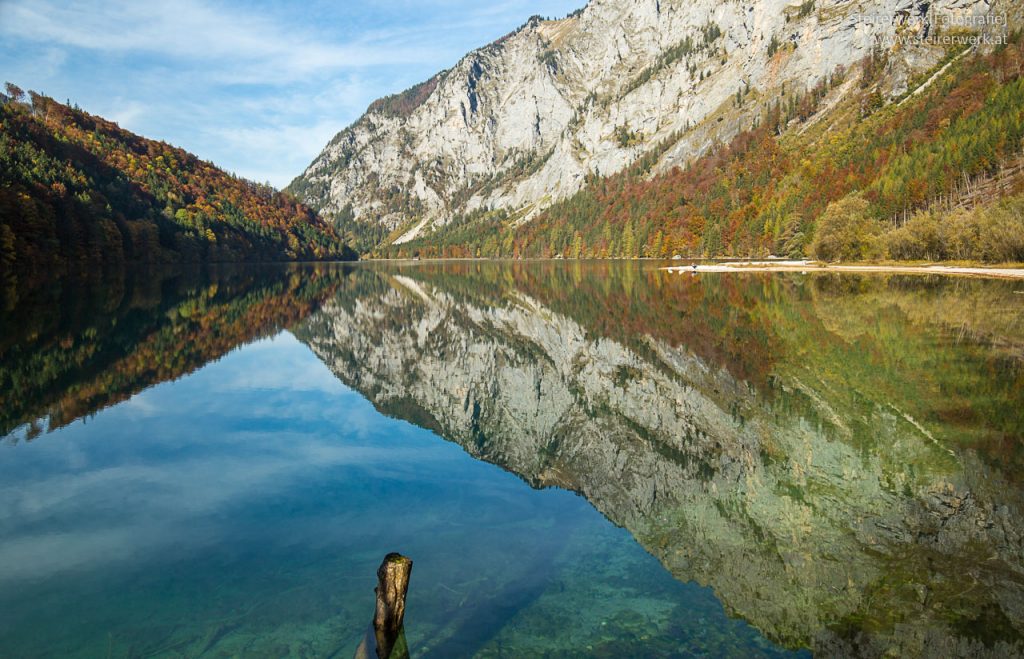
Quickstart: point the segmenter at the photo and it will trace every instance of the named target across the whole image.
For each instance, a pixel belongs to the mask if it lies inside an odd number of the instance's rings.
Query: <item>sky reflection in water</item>
[[[577,495],[559,490],[533,490],[513,474],[475,460],[429,431],[381,415],[361,396],[344,387],[290,332],[236,350],[186,378],[147,389],[126,402],[31,442],[0,446],[0,645],[8,656],[192,656],[237,653],[252,656],[351,656],[371,615],[375,568],[386,551],[400,550],[415,558],[407,632],[415,656],[452,656],[506,652],[596,653],[647,647],[666,654],[689,650],[740,655],[775,651],[749,625],[728,619],[708,590],[677,582],[623,530],[616,528]]]

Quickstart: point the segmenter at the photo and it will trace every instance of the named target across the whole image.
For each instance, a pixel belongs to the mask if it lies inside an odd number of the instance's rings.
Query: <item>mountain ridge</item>
[[[863,62],[859,73],[838,72],[803,95],[794,94],[772,105],[763,120],[683,167],[658,172],[658,150],[615,175],[591,178],[581,192],[554,204],[529,223],[514,227],[498,218],[473,222],[456,220],[422,240],[378,250],[381,254],[460,257],[485,256],[592,258],[605,257],[812,256],[821,260],[944,260],[1024,263],[1024,213],[1022,168],[1024,128],[1024,86],[1021,81],[1021,46],[1017,39],[999,51],[984,55],[956,51],[935,66],[942,73],[921,75],[900,98],[886,105],[872,85],[887,65],[883,57]]]
[[[525,225],[545,209],[581,190],[592,177],[615,174],[657,151],[651,171],[662,172],[691,161],[763,118],[772,93],[811,89],[819,82],[873,54],[876,43],[910,39],[888,67],[884,97],[899,97],[918,73],[932,69],[948,52],[926,41],[936,36],[946,16],[968,23],[1002,9],[971,0],[956,0],[925,5],[903,2],[787,2],[764,0],[748,4],[699,2],[596,0],[564,19],[546,21],[535,17],[502,40],[469,53],[452,68],[411,89],[419,94],[403,116],[389,116],[376,103],[353,125],[340,132],[289,189],[339,223],[339,228],[365,237],[360,243],[365,252],[381,243],[405,243],[462,218],[498,217],[507,228]]]
[[[68,270],[76,264],[119,268],[130,263],[228,262],[354,259],[356,255],[340,238],[334,227],[292,196],[230,174],[180,148],[123,130],[115,123],[34,92],[27,93],[9,82],[0,110],[0,273],[32,278]]]

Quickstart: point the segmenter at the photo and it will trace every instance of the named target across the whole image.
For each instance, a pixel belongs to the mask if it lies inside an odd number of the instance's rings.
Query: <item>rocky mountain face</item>
[[[346,290],[295,331],[336,375],[385,412],[431,428],[473,455],[515,472],[534,487],[562,487],[580,493],[613,522],[626,528],[679,579],[711,586],[729,611],[750,621],[774,641],[837,656],[998,656],[1020,651],[1024,625],[1024,490],[999,467],[918,420],[912,401],[921,395],[908,375],[905,397],[855,385],[859,367],[837,352],[852,347],[882,369],[886,348],[853,331],[846,314],[899,314],[901,297],[867,287],[855,305],[820,288],[809,296],[796,285],[775,289],[748,278],[746,288],[717,291],[701,284],[671,288],[694,318],[717,307],[719,293],[734,301],[727,329],[712,330],[718,319],[693,320],[682,343],[657,327],[618,339],[616,323],[632,328],[647,322],[627,306],[612,318],[596,299],[528,285],[502,286],[517,276],[509,269],[474,282],[448,274],[433,276],[417,270],[383,275],[363,270],[355,273]],[[780,348],[759,324],[758,318],[781,319],[799,312],[783,303],[791,298],[814,312],[793,320],[824,343],[821,354],[831,373],[800,365],[815,361],[806,355],[773,362]],[[607,302],[626,287],[635,300],[652,284],[627,270],[597,286]],[[908,343],[899,348],[903,370],[916,361],[906,351]],[[675,323],[688,316],[670,310]]]
[[[505,38],[467,55],[455,66],[407,92],[375,102],[357,122],[337,135],[291,187],[301,198],[348,226],[373,227],[395,242],[406,242],[458,217],[480,217],[492,211],[506,211],[515,221],[527,221],[554,201],[580,190],[589,175],[614,173],[647,154],[658,159],[656,170],[682,164],[751,125],[771,101],[790,91],[809,88],[842,67],[848,69],[878,48],[896,52],[886,94],[902,94],[913,74],[934,66],[946,51],[914,40],[960,24],[975,27],[997,9],[985,0],[941,0],[929,3],[901,0],[761,0],[717,2],[710,0],[594,0],[566,19],[549,21],[534,18]],[[834,94],[838,98],[855,88],[854,78]]]

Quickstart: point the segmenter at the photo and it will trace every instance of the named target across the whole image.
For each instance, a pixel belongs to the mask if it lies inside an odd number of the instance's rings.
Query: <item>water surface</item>
[[[999,655],[1019,651],[1024,624],[1022,486],[1024,299],[1013,282],[914,276],[756,274],[674,275],[636,264],[419,264],[117,274],[91,281],[8,292],[2,320],[0,384],[0,646],[6,656],[352,656],[372,614],[374,572],[385,552],[400,550],[415,560],[406,630],[413,656],[774,656],[792,652]]]

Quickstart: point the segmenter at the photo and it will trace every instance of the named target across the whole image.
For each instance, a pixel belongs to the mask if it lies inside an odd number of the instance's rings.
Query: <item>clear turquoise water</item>
[[[422,263],[113,273],[40,285],[0,286],[0,657],[352,657],[372,618],[377,565],[392,550],[415,560],[405,630],[413,657],[748,657],[816,653],[824,656],[999,657],[1024,655],[1024,299],[1019,282],[938,277],[815,275],[670,275],[650,263]]]
[[[127,401],[33,441],[0,445],[0,646],[8,657],[244,656],[351,657],[372,615],[375,570],[385,552],[400,550],[415,559],[406,628],[413,656],[666,655],[773,655],[781,652],[745,622],[729,618],[708,589],[676,581],[623,530],[613,526],[578,495],[557,489],[533,490],[516,476],[477,460],[430,432],[384,416],[342,384],[287,331],[236,350],[183,379],[151,387]]]

